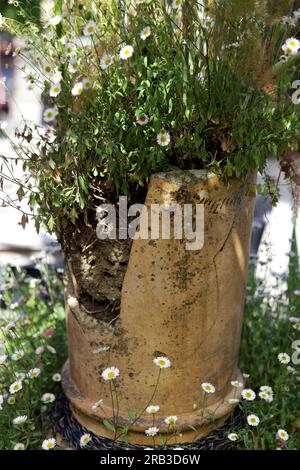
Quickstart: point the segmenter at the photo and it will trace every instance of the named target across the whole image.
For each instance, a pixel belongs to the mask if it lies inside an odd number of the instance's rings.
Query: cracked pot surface
[[[113,437],[100,421],[104,418],[113,418],[110,387],[101,377],[102,370],[111,365],[120,368],[120,376],[116,381],[119,400],[118,423],[130,427],[129,435],[135,443],[147,443],[149,439],[144,434],[145,429],[152,425],[152,417],[144,414],[133,424],[128,418],[128,411],[145,409],[156,385],[159,370],[152,362],[156,356],[167,356],[173,365],[162,371],[153,402],[161,407],[155,418],[161,432],[169,431],[162,421],[166,416],[178,415],[176,428],[183,433],[178,441],[187,442],[196,438],[189,426],[197,428],[200,435],[207,434],[211,428],[221,424],[233,408],[224,399],[237,397],[238,393],[230,384],[230,380],[242,380],[237,365],[241,331],[251,227],[255,200],[253,188],[257,176],[250,174],[245,181],[234,180],[224,183],[214,174],[198,170],[154,174],[151,179],[145,204],[148,208],[152,204],[202,204],[204,208],[204,244],[202,249],[187,250],[185,239],[154,239],[127,241],[96,241],[90,248],[90,254],[78,253],[66,257],[66,302],[69,342],[69,363],[65,366],[64,387],[76,416],[83,425],[101,435]],[[92,287],[92,291],[98,292],[94,297],[99,304],[94,315],[82,292]],[[216,386],[216,392],[203,398],[202,382],[210,382]],[[111,276],[102,267],[112,255]],[[92,404],[103,399],[103,406],[93,411]],[[208,423],[208,416],[215,413],[215,424]],[[85,267],[94,256],[94,269]],[[96,255],[93,251],[96,244],[100,250]],[[106,247],[101,260],[101,245]]]

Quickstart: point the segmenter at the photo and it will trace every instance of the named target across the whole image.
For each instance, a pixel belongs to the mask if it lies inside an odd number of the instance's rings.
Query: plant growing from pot
[[[38,231],[41,225],[58,236],[65,256],[65,289],[69,344],[69,360],[64,369],[64,388],[77,419],[93,432],[112,438],[126,438],[133,442],[146,443],[159,432],[148,429],[155,426],[168,442],[187,442],[204,435],[224,421],[235,405],[243,386],[243,378],[237,367],[251,225],[256,189],[256,171],[265,174],[266,185],[276,200],[276,186],[265,173],[266,160],[271,155],[281,156],[284,150],[298,150],[299,119],[298,110],[290,95],[300,57],[300,41],[296,39],[300,14],[292,11],[292,1],[219,0],[206,2],[172,0],[100,1],[89,2],[57,2],[46,23],[38,25],[28,21],[23,25],[5,18],[4,27],[25,39],[24,48],[15,52],[23,62],[28,81],[39,89],[46,108],[43,114],[44,125],[24,123],[12,143],[16,151],[14,162],[22,162],[27,179],[19,180],[18,199],[28,197]],[[151,405],[159,406],[154,419],[146,410]],[[159,227],[164,220],[169,222],[169,231]],[[29,216],[23,213],[22,224],[26,225]],[[3,165],[9,166],[8,160],[3,157]]]

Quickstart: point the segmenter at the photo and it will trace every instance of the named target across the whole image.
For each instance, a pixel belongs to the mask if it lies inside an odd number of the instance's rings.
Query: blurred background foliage
[[[40,19],[40,0],[30,0],[32,1],[24,0],[17,1],[24,11],[28,13],[28,17],[33,18]],[[26,19],[18,14],[18,9],[12,4],[8,4],[8,0],[0,0],[0,12],[3,16],[14,19],[18,19],[19,21],[23,21]]]

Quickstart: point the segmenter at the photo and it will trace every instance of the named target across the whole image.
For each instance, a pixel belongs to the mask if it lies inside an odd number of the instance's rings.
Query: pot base
[[[236,405],[228,403],[229,398],[240,398],[240,389],[232,387],[227,395],[222,399],[203,410],[199,409],[189,413],[181,414],[177,414],[178,422],[175,429],[180,433],[175,436],[168,434],[168,430],[166,425],[160,423],[157,425],[160,429],[159,435],[164,437],[168,445],[177,444],[185,444],[194,442],[206,436],[213,430],[221,427],[232,413]],[[78,389],[72,380],[70,374],[69,361],[67,361],[63,369],[62,376],[62,384],[64,392],[68,399],[74,416],[80,424],[95,434],[113,440],[115,439],[114,432],[105,427],[102,420],[106,418],[109,422],[113,422],[113,411],[111,407],[104,406],[95,410],[92,409],[94,402],[90,399],[83,396]],[[120,416],[118,422],[121,427],[129,426],[129,431],[126,435],[126,443],[151,446],[154,444],[161,447],[161,440],[159,436],[154,438],[145,435],[145,430],[149,427],[153,426],[152,421],[152,416],[139,419],[134,425],[130,425],[125,419]],[[244,383],[243,376],[238,369],[236,376],[238,381]],[[118,430],[117,437],[122,438]],[[192,429],[196,429],[197,433]]]

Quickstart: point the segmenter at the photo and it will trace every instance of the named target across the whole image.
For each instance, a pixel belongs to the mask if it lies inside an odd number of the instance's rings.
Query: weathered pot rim
[[[239,399],[241,395],[242,387],[237,392],[237,388],[232,386],[226,395],[222,400],[217,401],[205,408],[202,416],[196,414],[196,410],[187,413],[177,414],[178,422],[175,429],[183,433],[191,430],[191,425],[197,429],[209,421],[212,412],[214,412],[213,421],[217,421],[230,415],[236,405],[228,402],[233,398]],[[63,389],[74,410],[87,416],[96,423],[101,424],[102,420],[107,418],[107,416],[113,416],[113,410],[111,406],[101,405],[102,413],[91,410],[94,402],[89,398],[84,397],[80,392],[71,378],[69,366],[69,360],[67,360],[63,368],[62,375],[63,379],[62,384]],[[129,425],[129,430],[133,432],[144,433],[147,428],[153,425],[153,419],[152,414],[148,416],[144,413],[143,418],[133,425]],[[163,421],[160,425],[160,434],[169,433],[169,427]],[[244,379],[242,374],[238,368],[234,378],[241,383],[244,384]]]
[[[151,180],[158,178],[167,181],[174,182],[178,182],[181,178],[183,184],[192,184],[197,182],[202,181],[206,182],[210,180],[215,179],[219,182],[223,182],[225,184],[230,184],[230,182],[239,182],[241,183],[245,181],[249,178],[251,179],[251,175],[253,176],[257,174],[257,170],[250,171],[242,178],[233,177],[227,178],[223,178],[222,175],[213,172],[213,171],[206,169],[191,169],[183,170],[179,169],[166,172],[160,172],[151,174]]]

